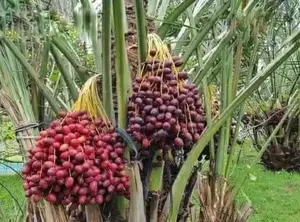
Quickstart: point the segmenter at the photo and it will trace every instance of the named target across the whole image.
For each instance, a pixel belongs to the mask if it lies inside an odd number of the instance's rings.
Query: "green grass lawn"
[[[256,165],[253,169],[249,177],[243,187],[238,197],[240,203],[251,201],[254,208],[254,215],[250,218],[250,222],[300,222],[300,173],[274,172],[267,171],[260,165]],[[16,204],[7,191],[0,185],[0,222],[5,221],[2,216],[4,213],[6,220],[14,222],[18,213],[18,209]],[[21,205],[24,204],[25,197],[24,199],[21,179],[17,176],[0,176],[0,182],[10,190],[12,194],[18,201]],[[251,163],[251,161],[256,153],[250,150],[248,145],[241,158],[241,160],[234,173],[231,179],[234,182],[240,180],[246,171],[247,165]]]
[[[276,172],[266,171],[262,165],[256,165],[253,169],[250,176],[247,179],[238,197],[239,201],[242,202],[251,201],[252,205],[254,208],[254,215],[251,217],[250,222],[300,222],[300,173]],[[245,175],[247,164],[250,164],[253,157],[256,153],[247,151],[242,157],[238,166],[233,175],[232,181],[238,181],[242,175]]]
[[[11,176],[0,176],[0,221],[15,222],[17,217],[21,215],[18,205],[16,202],[17,200],[21,207],[23,207],[24,206],[25,198],[23,193],[22,182],[21,178],[17,175],[13,175]],[[9,190],[11,194],[4,188],[5,187]],[[12,195],[15,199],[15,200],[10,196]]]

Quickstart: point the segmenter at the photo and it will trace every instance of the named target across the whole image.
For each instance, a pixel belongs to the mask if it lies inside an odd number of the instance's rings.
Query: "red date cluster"
[[[62,114],[62,118],[51,123],[48,129],[41,131],[34,148],[29,151],[29,159],[22,170],[25,177],[24,187],[26,197],[30,197],[36,202],[43,198],[50,202],[60,204],[78,203],[81,204],[100,204],[110,201],[113,195],[121,195],[128,196],[129,188],[129,179],[125,171],[125,166],[126,160],[123,155],[125,145],[121,137],[117,134],[113,128],[109,127],[100,119],[91,118],[85,111],[76,111],[66,114]]]

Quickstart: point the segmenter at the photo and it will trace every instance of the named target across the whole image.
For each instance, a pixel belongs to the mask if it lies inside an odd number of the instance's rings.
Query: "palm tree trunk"
[[[136,17],[135,15],[134,0],[125,0],[125,6],[128,30],[125,34],[125,38],[127,50],[127,54],[130,70],[130,72],[133,78],[138,74],[139,67],[138,66],[138,59],[137,30]],[[113,92],[115,96],[114,101],[114,105],[116,111],[117,104],[116,106],[116,81],[115,58],[115,48],[114,41],[112,41],[112,76],[113,88]],[[155,25],[153,20],[149,18],[146,19],[147,32],[150,33],[155,31]],[[146,11],[147,8],[147,4],[148,0],[144,0],[144,5]]]

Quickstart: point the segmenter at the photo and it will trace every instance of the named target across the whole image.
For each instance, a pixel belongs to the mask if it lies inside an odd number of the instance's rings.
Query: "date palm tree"
[[[157,186],[150,191],[154,199],[145,198],[144,193],[148,188],[145,179],[140,177],[141,171],[137,162],[132,159],[129,166],[129,173],[131,180],[131,192],[130,201],[118,197],[111,206],[109,214],[118,221],[187,221],[246,221],[249,216],[249,206],[240,209],[236,206],[235,198],[241,184],[237,184],[232,188],[227,180],[234,164],[235,146],[246,101],[268,78],[277,76],[276,71],[291,59],[299,47],[300,32],[297,24],[289,23],[289,31],[278,40],[278,46],[269,61],[259,52],[260,46],[267,38],[266,28],[274,32],[272,24],[274,18],[285,16],[287,14],[276,15],[278,11],[289,13],[282,1],[235,1],[215,0],[197,1],[193,0],[179,1],[125,1],[121,0],[103,1],[99,4],[88,0],[81,0],[76,8],[74,17],[77,31],[86,35],[91,47],[74,47],[78,42],[72,38],[72,33],[76,32],[72,24],[67,23],[63,18],[52,17],[50,12],[41,10],[36,2],[31,4],[36,10],[30,10],[30,22],[37,18],[40,30],[26,28],[26,24],[16,25],[11,17],[11,23],[7,23],[7,17],[0,33],[1,59],[0,68],[1,104],[10,111],[12,117],[18,112],[15,124],[21,121],[44,121],[47,125],[47,118],[52,119],[56,111],[71,109],[73,102],[77,100],[79,89],[87,79],[96,73],[101,73],[99,84],[101,98],[107,115],[118,128],[127,129],[127,104],[132,82],[144,63],[147,53],[147,32],[155,32],[169,47],[171,53],[182,56],[184,70],[189,70],[189,81],[193,82],[201,89],[205,107],[207,127],[176,173],[174,180],[169,187]],[[61,206],[49,205],[46,201],[38,206],[28,204],[29,217],[36,214],[38,219],[54,220],[53,214],[60,215],[60,220],[65,222],[70,215],[69,210]],[[298,92],[295,91],[287,107],[287,111],[257,155],[261,156],[287,116],[298,109]],[[75,211],[84,218],[97,217],[96,221],[104,221],[108,214],[97,206],[81,206]],[[214,118],[211,114],[211,104],[209,93],[209,84],[215,84],[220,91],[220,114]],[[150,162],[152,182],[161,185],[168,172],[162,159],[158,168]],[[204,149],[209,144],[209,174],[203,177],[197,167]],[[236,119],[236,130],[233,141],[229,143],[232,119]],[[201,206],[192,206],[190,197],[196,193]],[[256,67],[261,59],[267,64],[259,71]],[[22,39],[29,39],[30,45],[23,50]],[[11,5],[11,1],[5,1],[6,9],[15,12]],[[213,137],[215,133],[219,135],[218,146],[214,144]],[[40,206],[46,206],[46,212],[41,211]],[[197,217],[193,217],[191,211],[197,211]],[[11,34],[16,32],[17,39]],[[11,32],[5,25],[9,24]],[[20,8],[28,11],[28,7]],[[30,132],[33,136],[38,132]]]

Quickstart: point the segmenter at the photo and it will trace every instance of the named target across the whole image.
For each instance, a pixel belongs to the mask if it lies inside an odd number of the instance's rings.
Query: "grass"
[[[10,176],[0,176],[0,221],[7,222],[15,222],[17,217],[21,215],[19,206],[18,205],[11,196],[12,195],[19,203],[21,207],[23,207],[25,200],[25,198],[23,192],[22,183],[22,179],[17,175],[12,175]],[[4,188],[5,187],[9,190],[11,194]]]
[[[300,189],[300,173],[276,172],[266,171],[263,166],[258,163],[253,169],[242,189],[238,197],[240,204],[249,200],[254,208],[254,213],[249,222],[300,222],[300,209],[299,205]],[[232,177],[232,182],[239,180],[245,173],[248,164],[250,164],[256,153],[249,150],[250,146],[248,146],[242,155],[241,160]]]

